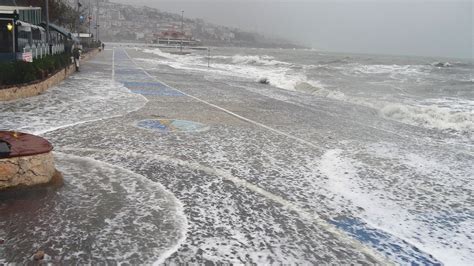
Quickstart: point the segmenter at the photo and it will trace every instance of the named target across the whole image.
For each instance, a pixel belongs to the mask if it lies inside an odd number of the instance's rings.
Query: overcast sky
[[[473,58],[473,22],[474,6],[471,0],[380,0],[376,1],[358,0],[258,0],[254,1],[246,0],[133,0],[135,6],[144,4],[165,11],[177,13],[184,9],[186,17],[202,18],[210,22],[282,37],[313,48],[328,51],[436,56]],[[114,0],[112,1],[131,4],[131,0]]]

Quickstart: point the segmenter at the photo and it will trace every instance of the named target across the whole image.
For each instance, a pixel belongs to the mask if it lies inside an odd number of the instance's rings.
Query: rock
[[[36,252],[33,256],[33,260],[37,261],[42,260],[43,260],[45,256],[45,252],[43,251],[40,251]]]
[[[271,82],[267,79],[269,78],[262,77],[264,78],[260,78],[258,82],[262,84],[268,84]]]

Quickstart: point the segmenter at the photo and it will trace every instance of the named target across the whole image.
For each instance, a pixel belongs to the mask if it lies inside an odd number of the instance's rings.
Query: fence
[[[66,50],[64,44],[55,44],[51,46],[51,54],[48,45],[44,43],[40,43],[40,44],[29,46],[28,43],[23,49],[23,53],[30,52],[31,52],[34,59],[39,58],[41,58],[47,55],[52,54],[52,55],[62,53]]]

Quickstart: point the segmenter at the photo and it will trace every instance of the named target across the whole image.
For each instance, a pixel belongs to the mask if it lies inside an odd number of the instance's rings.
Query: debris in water
[[[260,78],[258,82],[262,84],[269,84],[270,82],[267,77],[266,79],[264,76],[264,78]]]
[[[33,256],[33,260],[37,261],[42,260],[43,260],[45,256],[45,252],[43,251],[37,251]]]

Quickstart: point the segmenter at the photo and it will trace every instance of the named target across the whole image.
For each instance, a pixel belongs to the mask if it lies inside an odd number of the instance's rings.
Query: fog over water
[[[472,1],[461,0],[423,1],[375,1],[341,0],[336,1],[316,0],[297,1],[259,0],[255,1],[243,0],[173,0],[137,0],[134,4],[155,7],[163,11],[178,13],[183,9],[187,17],[202,18],[210,22],[262,33],[267,35],[284,37],[300,44],[320,50],[344,52],[389,54],[473,58],[473,6]],[[131,3],[124,0],[112,0],[121,3]]]

